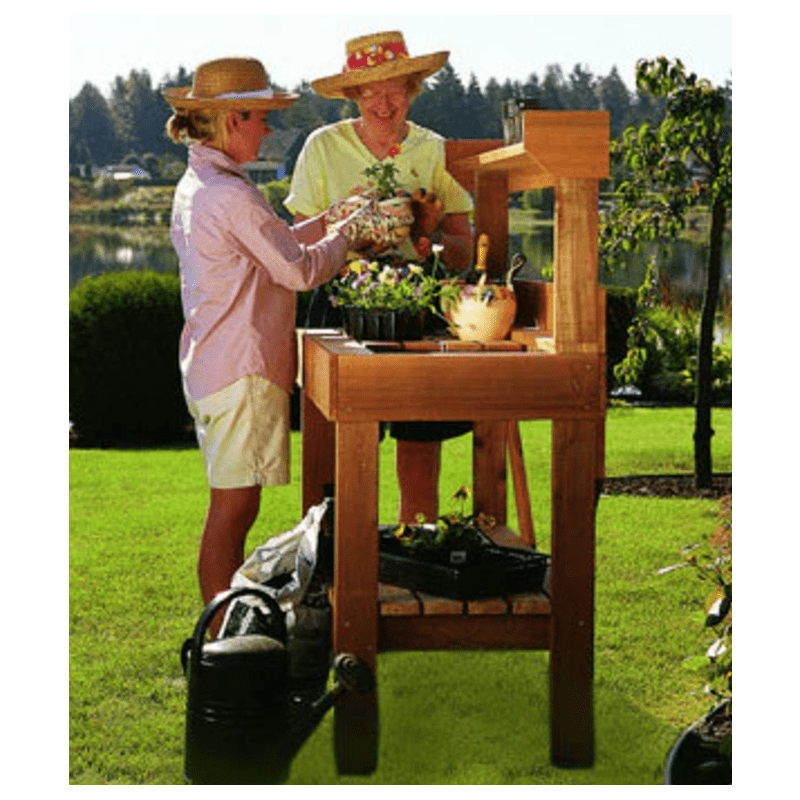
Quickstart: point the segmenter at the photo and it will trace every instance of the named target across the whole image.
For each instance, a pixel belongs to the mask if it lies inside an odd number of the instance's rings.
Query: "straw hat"
[[[298,99],[297,95],[272,91],[269,85],[268,76],[261,62],[252,58],[223,58],[203,63],[196,70],[191,87],[174,88],[163,91],[163,96],[175,111],[188,111],[202,108],[259,110],[264,109],[277,109],[289,107]]]
[[[339,74],[312,81],[311,85],[315,92],[326,98],[345,98],[343,90],[372,82],[418,73],[424,78],[438,71],[445,63],[449,56],[449,50],[421,56],[410,57],[401,32],[391,31],[371,34],[352,39],[346,43],[346,61],[343,71]]]

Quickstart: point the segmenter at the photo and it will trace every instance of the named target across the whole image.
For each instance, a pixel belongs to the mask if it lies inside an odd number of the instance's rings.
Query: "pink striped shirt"
[[[295,335],[296,292],[316,287],[330,280],[344,263],[348,243],[340,234],[327,235],[314,244],[310,244],[323,231],[317,218],[291,227],[277,216],[261,192],[232,159],[217,149],[195,144],[190,146],[188,169],[177,185],[172,210],[171,239],[179,257],[182,301],[185,320],[179,347],[180,366],[190,397],[198,400],[249,374],[259,374],[290,393],[295,383],[297,356]]]

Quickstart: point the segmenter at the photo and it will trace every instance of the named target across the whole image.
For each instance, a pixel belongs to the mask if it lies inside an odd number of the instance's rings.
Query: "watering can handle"
[[[256,595],[267,604],[277,623],[279,637],[284,645],[287,638],[286,626],[284,614],[276,600],[265,590],[258,587],[239,587],[220,592],[211,600],[202,613],[195,627],[191,641],[191,650],[195,664],[199,663],[200,654],[204,635],[209,624],[217,612],[223,605],[236,597],[246,594]]]

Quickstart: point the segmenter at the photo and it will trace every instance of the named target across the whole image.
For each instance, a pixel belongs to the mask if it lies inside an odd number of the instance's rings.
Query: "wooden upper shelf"
[[[475,190],[475,176],[484,173],[507,173],[509,192],[552,186],[559,179],[601,179],[609,176],[609,113],[604,111],[561,111],[529,110],[524,112],[523,142],[504,146],[501,140],[456,140],[447,143],[447,169],[469,191]]]

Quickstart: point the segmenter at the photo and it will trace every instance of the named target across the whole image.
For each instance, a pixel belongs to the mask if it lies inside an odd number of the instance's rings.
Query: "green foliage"
[[[476,550],[485,545],[486,540],[482,534],[487,535],[495,526],[496,520],[482,512],[478,514],[468,514],[464,506],[471,495],[471,490],[464,484],[451,497],[451,501],[460,504],[458,509],[440,516],[434,523],[426,524],[425,514],[418,514],[416,524],[411,525],[402,523],[392,530],[394,537],[404,548],[413,552],[437,552],[458,550],[468,552]]]
[[[398,180],[399,171],[393,160],[384,162],[377,162],[370,167],[366,168],[363,173],[370,181],[374,183],[378,191],[378,195],[380,199],[389,199],[395,197],[401,188],[400,184]]]
[[[636,313],[636,301],[637,293],[633,288],[609,286],[606,289],[606,338],[607,384],[610,389],[614,384],[614,368],[628,355],[628,332]]]
[[[286,208],[283,202],[289,194],[290,180],[288,177],[283,179],[271,181],[259,187],[277,214],[283,218],[287,222],[291,223],[293,216]]]
[[[640,90],[666,99],[665,112],[658,123],[646,122],[626,128],[621,139],[612,141],[611,154],[615,174],[621,176],[615,188],[615,199],[610,209],[604,213],[599,252],[610,270],[619,265],[623,253],[636,248],[644,242],[674,237],[685,228],[687,214],[693,207],[713,205],[716,200],[729,207],[732,196],[732,137],[729,87],[715,87],[691,73],[687,74],[679,59],[672,63],[662,57],[654,61],[640,60],[637,66],[637,84]]]
[[[685,659],[684,667],[692,671],[700,671],[703,675],[705,693],[712,696],[715,704],[732,696],[732,497],[728,496],[721,501],[717,517],[717,525],[713,534],[705,535],[700,543],[683,548],[684,562],[661,569],[662,574],[684,567],[690,568],[701,582],[711,585],[703,601],[703,612],[699,614],[697,619],[704,632],[703,652],[699,654],[694,653]]]
[[[123,188],[120,182],[107,175],[101,175],[94,180],[91,186],[91,193],[94,198],[101,200],[106,200],[115,199],[121,196]]]
[[[700,313],[690,308],[673,308],[660,302],[655,276],[655,264],[651,262],[644,282],[638,291],[637,312],[628,329],[627,353],[613,368],[614,378],[619,386],[631,385],[637,387],[646,399],[691,403],[695,397],[697,378],[697,356],[699,341]],[[714,344],[712,350],[712,368],[714,399],[717,403],[730,401],[732,390],[732,351],[729,345]]]
[[[172,441],[182,438],[188,420],[178,366],[178,342],[183,322],[178,277],[148,271],[130,271],[85,278],[69,293],[69,393],[70,417],[82,445],[135,444]]]
[[[654,61],[640,60],[637,65],[637,85],[639,89],[666,99],[664,114],[658,125],[646,123],[626,128],[621,141],[611,142],[611,154],[616,164],[612,172],[618,182],[614,202],[603,212],[600,239],[600,258],[608,272],[622,263],[624,254],[648,241],[673,238],[686,227],[688,211],[701,205],[709,206],[711,219],[706,283],[699,329],[695,374],[687,364],[687,376],[696,375],[695,410],[695,482],[698,487],[710,487],[712,478],[710,444],[712,435],[711,410],[714,387],[714,327],[721,282],[723,242],[727,213],[732,201],[732,132],[729,84],[721,89],[685,71],[682,63],[660,57]],[[634,372],[642,366],[644,354],[641,344],[635,343],[629,361]]]

